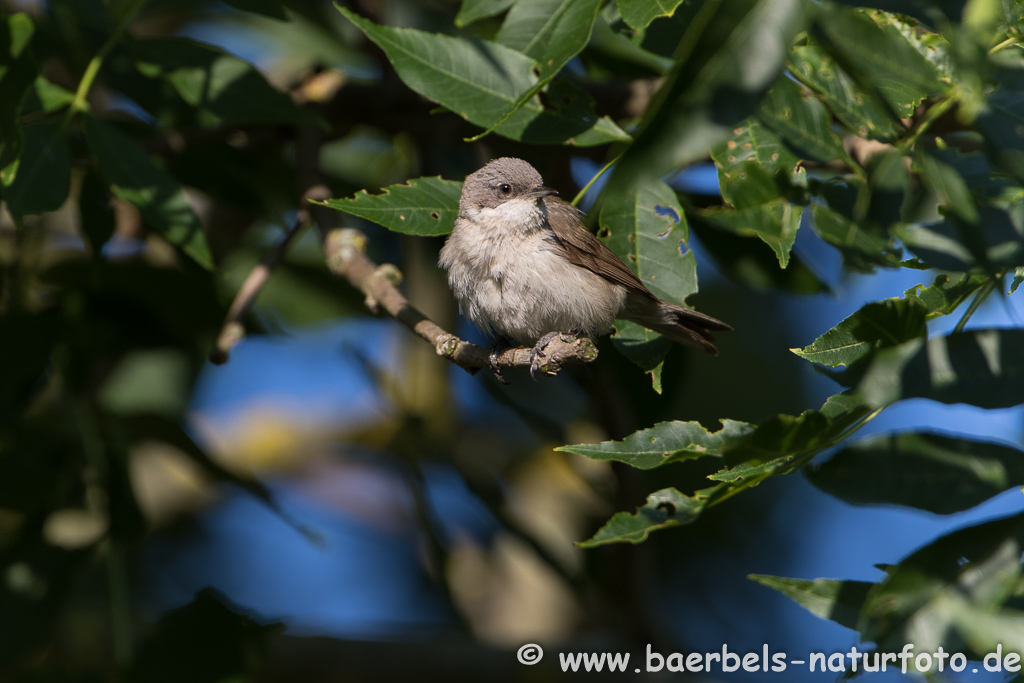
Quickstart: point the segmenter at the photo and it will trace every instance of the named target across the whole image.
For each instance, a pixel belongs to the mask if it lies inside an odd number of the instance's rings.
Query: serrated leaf
[[[949,275],[939,274],[930,286],[918,285],[907,290],[903,295],[908,298],[913,298],[921,302],[926,307],[928,320],[941,315],[947,315],[951,313],[973,293],[988,281],[986,276],[977,274],[963,274],[954,280]]]
[[[821,20],[817,25],[826,39],[824,47],[861,85],[871,89],[875,88],[901,118],[909,118],[915,109],[925,97],[945,93],[950,86],[941,81],[939,71],[909,43],[896,26],[881,27],[863,12],[833,4],[825,4],[822,10]]]
[[[532,59],[514,50],[493,42],[439,35],[413,29],[379,26],[339,6],[339,11],[363,31],[365,35],[383,49],[400,77],[411,89],[451,110],[472,123],[487,129],[498,124],[538,82]],[[571,144],[586,146],[629,140],[629,136],[605,116],[598,118],[590,107],[586,107],[587,114],[581,116],[579,103],[585,101],[576,87],[576,99],[571,98],[565,107],[547,109],[535,98],[529,99],[496,129],[497,133],[515,140],[540,144]],[[563,92],[560,97],[551,97],[556,106],[568,96]],[[567,84],[562,86],[566,91],[573,86]]]
[[[150,157],[138,144],[111,125],[91,117],[86,117],[84,125],[85,140],[91,152],[95,156],[102,174],[112,186],[114,194],[137,207],[146,223],[168,241],[178,247],[205,269],[212,268],[212,259],[206,239],[198,218],[189,205],[181,188],[167,173],[154,164]]]
[[[532,58],[539,67],[538,80],[543,81],[549,79],[586,46],[591,33],[602,0],[517,0],[508,13],[502,26],[495,38],[496,42],[518,51]]]
[[[758,112],[758,119],[809,158],[825,162],[839,160],[854,164],[843,148],[840,138],[831,130],[829,113],[822,103],[814,97],[805,97],[800,85],[783,75],[770,90]]]
[[[845,501],[856,504],[894,504],[916,508],[939,514],[949,514],[969,509],[1013,486],[1024,484],[1024,452],[1016,448],[996,443],[924,432],[911,432],[899,434],[874,436],[856,441],[819,466],[806,470],[807,478],[818,488]]]
[[[646,540],[650,532],[692,522],[703,508],[705,502],[695,497],[689,497],[672,488],[666,488],[648,495],[646,504],[638,508],[635,514],[624,512],[616,513],[592,538],[576,544],[580,547],[591,548],[611,543],[626,542],[636,544]]]
[[[908,398],[925,398],[949,404],[965,403],[985,408],[1006,408],[1024,403],[1024,329],[980,329],[937,337],[926,341],[919,339],[891,348],[880,350],[865,359],[864,363],[832,376],[843,384],[854,388],[866,403],[877,408]]]
[[[512,6],[515,0],[463,0],[454,22],[457,27],[464,27],[479,20],[500,14]]]
[[[321,120],[309,111],[295,104],[289,96],[273,87],[260,72],[247,62],[216,47],[184,38],[162,38],[131,41],[118,55],[118,59],[129,59],[136,74],[166,82],[193,111],[197,123],[204,126],[263,124],[273,123],[316,124]],[[140,88],[132,87],[130,91],[134,93]]]
[[[826,579],[808,580],[753,574],[747,577],[760,584],[777,591],[790,598],[816,616],[833,621],[851,629],[856,629],[860,610],[874,584],[869,582]]]
[[[660,17],[669,17],[673,15],[677,7],[681,4],[683,0],[617,0],[617,5],[622,18],[628,26],[636,30],[644,29],[653,21]]]
[[[790,349],[797,355],[806,360],[830,367],[847,366],[876,349],[896,346],[912,339],[924,337],[927,332],[925,322],[928,311],[922,303],[912,298],[899,299],[892,298],[867,304],[816,339],[813,343],[802,349]]]
[[[712,157],[718,169],[719,181],[723,199],[735,208],[745,208],[778,198],[791,186],[806,186],[806,172],[800,166],[800,161],[783,143],[778,136],[755,119],[751,119],[732,131],[732,136],[712,150]],[[751,197],[751,169],[761,167],[768,178],[764,191],[765,195],[756,199]],[[779,173],[785,180],[779,183]]]
[[[706,456],[721,456],[731,442],[747,436],[754,427],[748,423],[723,419],[721,429],[715,432],[709,432],[697,422],[661,422],[650,428],[635,432],[621,441],[607,441],[597,444],[582,444],[562,446],[554,450],[574,453],[596,460],[607,460],[623,462],[639,469],[650,469],[681,460],[698,458]]]
[[[756,236],[773,249],[779,262],[780,267],[784,268],[789,264],[790,254],[800,224],[804,207],[792,204],[788,200],[780,198],[769,202],[743,209],[710,209],[700,213],[704,219],[717,227],[745,236]]]
[[[371,195],[363,191],[350,198],[326,200],[323,205],[372,221],[397,232],[424,236],[445,235],[451,232],[458,213],[458,204],[462,186],[461,182],[446,180],[436,177],[424,177],[410,180],[404,184],[393,185],[383,189],[381,194]]]
[[[17,221],[27,214],[36,214],[58,210],[67,198],[70,189],[71,161],[67,136],[60,125],[42,124],[24,128],[24,145],[14,180],[4,193],[8,208]]]
[[[897,135],[898,127],[885,104],[876,100],[874,96],[862,88],[821,48],[814,46],[798,46],[791,52],[789,67],[792,74],[807,86],[819,94],[838,119],[860,137],[874,139],[891,140]]]

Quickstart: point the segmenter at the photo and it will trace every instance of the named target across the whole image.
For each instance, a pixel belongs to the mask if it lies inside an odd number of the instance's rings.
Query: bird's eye
[[[506,195],[510,193],[512,189],[510,185],[506,183],[502,183],[499,187],[499,189],[502,193]]]

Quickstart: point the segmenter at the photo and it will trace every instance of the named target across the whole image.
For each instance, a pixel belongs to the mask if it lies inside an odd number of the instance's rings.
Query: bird
[[[492,350],[490,364],[499,380],[504,381],[497,365],[497,351],[509,341],[532,347],[530,375],[540,368],[546,345],[561,333],[594,338],[611,332],[615,318],[631,321],[689,347],[717,356],[712,331],[730,331],[733,327],[709,315],[664,300],[651,293],[630,267],[584,226],[584,213],[558,197],[532,165],[518,158],[504,157],[494,159],[467,177],[461,191],[456,222],[439,255],[439,266],[446,270],[448,282],[462,313],[486,334],[500,337]]]

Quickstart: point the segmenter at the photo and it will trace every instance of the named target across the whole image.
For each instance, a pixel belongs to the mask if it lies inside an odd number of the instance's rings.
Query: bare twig
[[[274,269],[283,258],[290,244],[305,224],[310,221],[309,211],[302,206],[299,211],[294,225],[281,241],[265,258],[261,263],[254,267],[235,295],[213,349],[210,354],[210,361],[218,365],[227,362],[231,349],[246,336],[241,320],[253,303]]]
[[[324,246],[327,265],[332,273],[347,280],[351,285],[364,293],[366,306],[373,313],[390,315],[435,347],[437,353],[472,373],[490,366],[490,351],[461,339],[443,329],[410,304],[397,288],[402,275],[393,264],[377,265],[365,255],[366,236],[358,230],[345,228],[332,230],[325,237]],[[597,356],[596,345],[589,339],[560,336],[547,345],[541,368],[543,373],[553,375],[566,365],[585,363],[595,360]],[[496,365],[500,368],[530,368],[530,349],[521,347],[502,350],[496,354]]]

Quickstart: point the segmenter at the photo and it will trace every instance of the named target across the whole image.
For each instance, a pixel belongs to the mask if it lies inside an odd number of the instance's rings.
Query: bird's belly
[[[489,264],[466,292],[467,301],[460,301],[463,311],[473,322],[486,329],[490,328],[511,340],[522,343],[532,343],[548,332],[581,332],[591,337],[608,332],[625,299],[625,289],[567,261],[557,248],[542,241],[533,245],[520,245],[525,248],[502,258],[500,254],[489,260]]]

